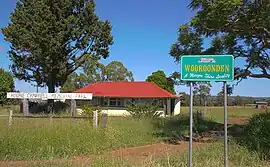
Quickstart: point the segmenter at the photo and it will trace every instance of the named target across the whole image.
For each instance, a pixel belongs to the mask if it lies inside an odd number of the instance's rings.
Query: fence
[[[29,116],[21,115],[13,115],[13,110],[10,110],[9,115],[0,115],[0,117],[8,117],[8,127],[11,128],[13,120],[13,118],[22,118],[35,119],[39,118],[49,119],[47,118],[54,119],[90,119],[88,118],[93,119],[93,128],[98,128],[98,112],[96,111],[93,112],[93,116],[35,116],[27,115]],[[107,124],[108,116],[106,113],[102,113],[101,116],[101,126],[102,128],[106,128]]]

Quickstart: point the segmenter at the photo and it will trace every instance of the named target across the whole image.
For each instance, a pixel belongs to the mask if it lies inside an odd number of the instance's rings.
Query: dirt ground
[[[106,159],[115,158],[122,158],[129,161],[129,162],[134,163],[142,162],[155,158],[165,157],[168,155],[170,155],[183,152],[189,148],[189,143],[187,142],[181,142],[177,144],[171,144],[165,143],[161,142],[163,143],[159,143],[148,145],[137,147],[119,149],[119,150],[112,151],[98,157],[96,156],[83,156],[73,157],[72,159],[66,160],[68,159],[63,159],[48,161],[0,161],[0,167],[24,167],[31,166],[35,164],[54,164],[66,162],[71,162],[71,164],[83,164],[85,165],[93,163],[94,160],[98,158]],[[235,124],[242,125],[247,123],[248,119],[246,118],[232,118],[228,120],[228,124]],[[199,141],[193,143],[193,148],[196,148],[207,145],[207,142],[203,142],[204,138],[208,140],[210,138],[206,136]]]
[[[239,118],[236,117],[228,119],[228,124],[232,124],[243,125],[247,124],[249,118]]]

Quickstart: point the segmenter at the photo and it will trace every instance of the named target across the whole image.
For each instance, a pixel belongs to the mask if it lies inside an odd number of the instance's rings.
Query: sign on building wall
[[[44,100],[49,99],[54,99],[61,100],[70,99],[87,100],[92,99],[92,93],[24,93],[8,92],[7,94],[7,98],[16,99],[40,99]]]
[[[181,80],[188,81],[233,81],[234,79],[234,57],[231,55],[189,55],[191,56],[186,55],[181,57]]]

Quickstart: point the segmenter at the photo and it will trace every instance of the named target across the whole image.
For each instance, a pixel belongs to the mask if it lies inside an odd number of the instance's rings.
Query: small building
[[[110,116],[125,116],[130,115],[126,110],[125,106],[129,104],[140,103],[144,102],[155,103],[161,105],[158,112],[162,112],[162,115],[166,116],[167,115],[175,115],[180,113],[180,106],[175,107],[177,103],[179,103],[178,97],[150,82],[100,82],[91,84],[74,92],[77,93],[93,93],[93,98],[90,105],[102,107],[102,112],[106,112]]]
[[[261,109],[266,109],[268,104],[268,103],[263,101],[260,101],[256,102],[256,108]]]

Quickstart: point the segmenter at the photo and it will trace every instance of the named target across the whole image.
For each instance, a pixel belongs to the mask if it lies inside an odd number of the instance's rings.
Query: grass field
[[[14,118],[12,128],[8,130],[8,121],[7,117],[0,117],[0,160],[38,160],[62,158],[69,158],[73,156],[84,155],[98,155],[108,151],[132,146],[145,145],[151,143],[158,142],[177,133],[179,134],[188,132],[188,128],[187,121],[183,123],[181,119],[164,119],[158,121],[158,126],[150,120],[135,120],[131,118],[117,118],[111,117],[108,121],[108,127],[105,129],[93,129],[91,123],[87,120],[56,119],[52,121],[48,119],[24,119]],[[220,166],[222,163],[222,146],[220,142],[194,152],[194,166],[210,166]],[[263,163],[256,154],[250,153],[244,148],[232,142],[230,146],[230,159],[234,166],[261,166]],[[143,164],[149,166],[185,166],[187,159],[187,153],[179,155],[171,155],[164,159],[155,159],[149,164]],[[229,118],[234,117],[249,117],[254,114],[262,111],[251,108],[235,108],[228,108]],[[205,114],[208,119],[213,121],[211,123],[219,123],[223,121],[223,107],[218,108],[208,108],[207,110],[201,109]],[[93,166],[131,166],[125,160],[121,159],[112,161],[96,161]],[[184,107],[180,109],[182,113],[188,113],[188,108]],[[68,164],[57,164],[54,166],[71,166]],[[0,115],[7,112],[0,109]]]
[[[202,107],[198,107],[194,106],[194,112],[199,111],[200,111],[204,112],[206,117],[212,120],[219,122],[223,122],[224,116],[223,107],[208,107],[206,108]],[[254,114],[261,112],[264,112],[261,110],[249,107],[244,108],[242,107],[229,107],[228,110],[228,118],[239,117],[250,117]],[[181,113],[189,113],[189,107],[182,107],[181,109]]]

